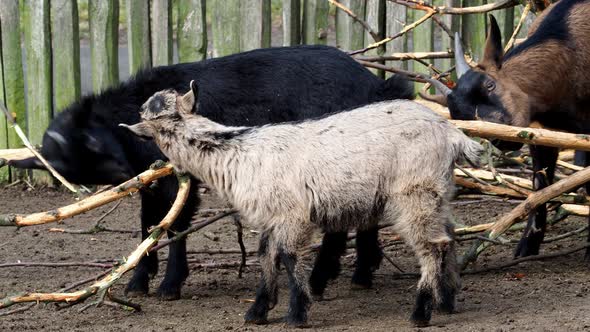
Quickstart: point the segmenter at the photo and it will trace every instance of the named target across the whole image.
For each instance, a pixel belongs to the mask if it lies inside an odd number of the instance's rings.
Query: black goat
[[[201,114],[225,125],[251,126],[305,119],[362,105],[376,101],[401,98],[412,98],[412,90],[407,80],[395,76],[386,81],[375,76],[343,52],[331,47],[321,46],[299,46],[294,47],[262,49],[205,61],[161,67],[141,72],[131,79],[100,94],[86,96],[57,115],[50,125],[43,139],[42,154],[59,172],[72,182],[90,184],[117,184],[143,171],[156,160],[165,158],[155,144],[141,141],[117,125],[121,123],[133,124],[140,121],[139,111],[142,104],[157,91],[170,88],[185,92],[190,81],[194,80],[204,87],[200,96]],[[337,276],[339,269],[339,259],[345,248],[346,233],[327,233],[311,278],[313,293],[321,295],[329,279]],[[176,180],[171,178],[160,179],[157,188],[142,190],[142,238],[147,237],[147,228],[158,223],[170,207],[177,190]],[[371,285],[372,270],[378,267],[381,259],[381,252],[377,242],[377,229],[359,232],[357,240],[358,261],[352,282],[367,287]],[[182,283],[188,275],[185,241],[171,244],[166,274],[158,290],[159,296],[166,299],[179,299]],[[137,293],[148,293],[149,276],[157,273],[157,256],[152,254],[141,260],[126,290]],[[185,230],[199,203],[197,192],[193,190],[182,213],[174,225],[175,231]],[[13,166],[24,168],[43,168],[36,158],[13,162]]]
[[[456,43],[456,61],[460,78],[456,87],[451,91],[440,85],[436,85],[446,97],[452,118],[464,120],[478,119],[518,126],[526,126],[535,121],[546,127],[577,133],[590,134],[590,113],[587,108],[590,97],[590,76],[587,69],[590,64],[590,0],[561,0],[544,11],[532,26],[527,40],[503,55],[500,30],[492,15],[483,61],[471,70],[465,60],[460,44]],[[530,214],[527,226],[516,250],[515,256],[537,255],[545,234],[547,211],[543,204]],[[531,145],[530,149],[533,160],[534,173],[533,180],[535,191],[552,184],[559,149],[548,147]],[[523,145],[503,142],[499,148],[516,149]],[[590,164],[587,152],[584,164]],[[586,258],[590,260],[590,248],[586,253]],[[590,192],[590,183],[585,186]]]

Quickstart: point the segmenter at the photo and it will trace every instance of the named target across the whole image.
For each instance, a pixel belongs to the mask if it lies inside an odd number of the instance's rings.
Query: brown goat
[[[490,26],[483,59],[475,68],[470,68],[464,59],[458,36],[455,40],[457,71],[460,78],[456,87],[452,91],[440,84],[436,85],[446,98],[452,118],[464,120],[478,119],[518,126],[528,126],[535,121],[546,127],[577,133],[590,134],[590,111],[587,106],[590,99],[590,15],[590,0],[562,0],[543,11],[530,30],[527,40],[503,55],[500,30],[494,17],[490,16]],[[547,212],[544,204],[530,214],[527,226],[516,251],[515,256],[537,255],[545,233]],[[534,186],[536,190],[546,187],[553,181],[558,149],[540,146],[530,146],[534,171]],[[520,148],[520,144],[508,144],[504,142],[498,147],[510,149]],[[590,156],[586,153],[586,166],[590,161]],[[585,256],[590,260],[590,248]]]

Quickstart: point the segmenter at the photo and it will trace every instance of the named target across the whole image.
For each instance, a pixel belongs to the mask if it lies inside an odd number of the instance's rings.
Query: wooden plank
[[[240,0],[213,0],[213,17],[215,17],[212,23],[213,44],[214,48],[213,53],[214,58],[240,52]]]
[[[77,0],[51,0],[51,31],[53,32],[51,38],[53,74],[54,100],[55,110],[60,111],[75,101],[80,98],[81,92],[80,69],[80,51]]]
[[[408,14],[407,7],[386,0],[386,11],[385,15],[386,17],[385,36],[392,36],[401,31],[408,21]],[[408,52],[407,36],[405,35],[386,44],[385,54],[400,53]],[[405,61],[387,61],[385,65],[403,69],[408,69],[407,62]],[[386,77],[390,77],[392,73],[386,73]]]
[[[283,0],[282,3],[283,34],[283,46],[288,46],[297,45],[301,43],[301,0]]]
[[[461,17],[458,15],[442,15],[440,18],[445,24],[452,32],[460,31],[461,21]],[[440,33],[441,37],[441,44],[439,49],[442,51],[454,50],[453,41],[450,37],[446,32],[439,28]],[[451,68],[454,64],[454,59],[440,59],[437,61],[435,61],[435,65],[439,68],[443,70],[447,70]],[[442,3],[449,7],[461,7],[461,0],[443,0]]]
[[[270,0],[240,0],[240,51],[247,51],[260,48],[270,47],[270,35],[271,29],[270,25],[271,19],[271,5]]]
[[[199,61],[205,59],[207,55],[207,41],[206,16],[206,0],[177,0],[178,17],[177,24],[177,42],[179,62],[188,62]]]
[[[9,128],[7,122],[6,116],[0,116],[0,151],[3,150],[8,149],[8,134]],[[3,71],[2,60],[2,41],[0,37],[0,103],[5,104],[4,87],[3,77],[4,77]],[[10,171],[8,167],[0,167],[0,183],[10,181]],[[0,22],[0,32],[1,30],[1,20]]]
[[[357,22],[342,10],[338,9],[336,11],[336,39],[337,47],[347,51],[362,49],[364,45],[364,37],[365,31],[362,25]],[[365,18],[366,0],[340,0],[339,2],[350,10],[360,18]]]
[[[50,122],[52,115],[52,89],[51,66],[50,23],[50,11],[49,0],[25,0],[24,5],[24,24],[27,70],[27,109],[28,137],[32,144],[37,145],[41,145],[43,135]],[[51,177],[48,173],[41,171],[33,171],[33,180],[37,183],[41,183],[48,184],[53,183]]]
[[[504,46],[511,36],[513,32],[514,26],[514,8],[507,8],[502,10],[496,11],[492,13],[496,19],[500,28],[503,42],[502,43]]]
[[[25,103],[25,94],[23,68],[22,57],[20,23],[20,12],[17,0],[8,0],[6,1],[0,1],[0,13],[2,57],[4,84],[4,90],[5,104],[9,111],[13,113],[19,126],[25,131],[27,130]],[[14,130],[8,130],[8,147],[13,148],[18,148],[23,146],[20,140]]]
[[[152,66],[170,65],[173,61],[172,11],[172,5],[171,0],[152,0],[150,12],[151,16],[150,20],[151,24],[151,40]]]
[[[369,25],[379,36],[378,40],[374,40],[370,33],[366,31],[364,33],[364,47],[371,43],[376,42],[384,38],[385,26],[385,0],[366,0],[365,16],[365,20]],[[385,51],[385,47],[382,47],[365,52],[366,55],[383,55]],[[373,69],[369,69],[379,77],[385,77],[385,73],[383,70]]]
[[[328,13],[329,9],[328,1],[324,0],[304,0],[303,16],[302,27],[303,25],[302,32],[303,44],[326,44],[327,42]]]
[[[413,52],[428,52],[434,50],[433,22],[434,21],[430,19],[418,26],[413,30]],[[420,63],[414,62],[414,71],[419,73],[423,73],[427,75],[431,75],[430,74],[429,68],[424,65]],[[413,11],[413,21],[417,20],[424,15],[422,11]],[[415,84],[415,90],[420,91],[424,85],[422,84]],[[433,64],[432,59],[424,59],[423,61],[429,64]],[[431,89],[431,92],[434,93],[434,89]]]
[[[471,54],[476,62],[481,61],[484,49],[486,36],[486,14],[470,14],[468,15],[462,15],[462,37],[465,44],[465,51]],[[463,0],[463,7],[474,6],[479,6],[485,4],[486,0]]]
[[[131,75],[142,69],[151,67],[151,51],[150,42],[149,19],[149,2],[144,0],[125,0],[126,7],[127,21],[128,43],[129,69]]]
[[[92,75],[93,91],[99,92],[118,83],[118,28],[119,2],[116,0],[89,0],[90,49],[91,51]]]

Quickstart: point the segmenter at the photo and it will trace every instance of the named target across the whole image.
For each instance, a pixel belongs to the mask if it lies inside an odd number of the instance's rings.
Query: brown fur
[[[491,44],[491,38],[487,39],[485,57],[477,69],[488,75],[496,81],[496,93],[500,98],[506,109],[513,117],[512,125],[526,126],[535,120],[536,116],[542,113],[554,110],[562,105],[575,108],[581,120],[590,120],[590,115],[583,114],[586,109],[585,100],[590,97],[590,65],[590,4],[583,3],[573,7],[568,20],[568,24],[573,42],[567,44],[561,41],[551,40],[523,51],[517,55],[508,59],[499,66],[495,65],[492,57]],[[529,33],[529,37],[537,30],[540,24],[550,13],[555,6],[551,6],[538,17]]]

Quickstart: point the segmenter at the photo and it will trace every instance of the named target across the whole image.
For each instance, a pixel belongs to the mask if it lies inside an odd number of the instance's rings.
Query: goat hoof
[[[541,246],[542,238],[528,239],[530,238],[521,238],[515,252],[514,258],[531,256],[539,254],[540,246]]]
[[[253,319],[245,318],[245,323],[248,324],[261,325],[265,325],[269,323],[267,319],[265,318],[256,319],[256,318]]]
[[[454,304],[446,304],[442,303],[438,308],[438,310],[440,313],[447,314],[451,314],[455,313],[455,308]]]
[[[181,298],[181,294],[180,287],[173,287],[161,285],[158,290],[157,295],[161,300],[170,301],[172,301],[177,300]]]
[[[312,294],[312,298],[314,302],[319,302],[324,301],[324,297],[323,294]]]
[[[372,288],[373,283],[372,282],[372,274],[370,273],[364,272],[358,273],[360,272],[355,272],[352,277],[351,284],[351,289],[356,290],[364,290]]]
[[[261,325],[268,324],[267,313],[267,311],[262,312],[264,311],[260,310],[254,303],[247,312],[245,316],[245,323],[250,324]]]
[[[124,292],[125,295],[131,297],[143,297],[148,295],[149,289],[149,281],[137,281],[131,280],[128,284]]]
[[[289,327],[300,328],[311,328],[312,326],[307,321],[307,319],[300,318],[296,317],[287,317],[285,321],[286,321],[286,323]]]
[[[429,320],[413,320],[412,318],[412,324],[416,327],[428,327],[429,325]]]
[[[352,290],[367,290],[372,288],[371,284],[361,284],[353,282],[352,281],[350,288]]]

